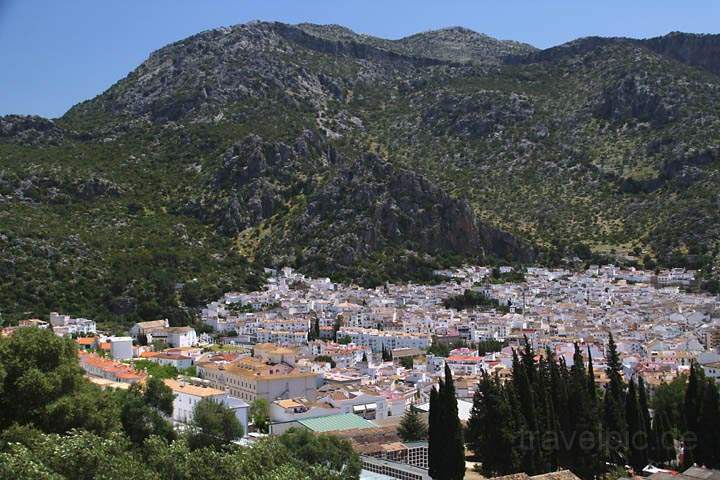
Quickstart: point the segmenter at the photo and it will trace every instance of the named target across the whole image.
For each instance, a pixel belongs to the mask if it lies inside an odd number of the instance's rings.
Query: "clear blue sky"
[[[549,47],[578,37],[592,35],[645,37],[661,35],[673,30],[709,33],[720,33],[720,0],[356,0],[0,0],[0,114],[17,113],[58,117],[74,104],[99,94],[138,65],[153,51],[168,43],[207,29],[259,19],[294,23],[305,22],[342,24],[356,31],[394,39],[428,29],[459,25],[503,39],[515,39],[541,47]]]

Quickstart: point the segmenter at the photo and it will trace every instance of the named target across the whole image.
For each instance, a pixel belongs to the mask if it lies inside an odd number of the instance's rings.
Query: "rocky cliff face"
[[[291,144],[267,141],[253,135],[232,145],[222,156],[219,167],[210,177],[204,194],[184,207],[186,212],[195,214],[202,220],[215,223],[220,231],[228,235],[241,235],[244,240],[258,242],[258,253],[276,266],[287,264],[313,269],[315,273],[342,272],[357,281],[364,281],[353,270],[357,264],[380,252],[405,251],[412,255],[452,255],[486,261],[493,258],[527,261],[533,257],[532,249],[506,233],[481,223],[467,201],[453,198],[417,173],[396,167],[376,154],[365,153],[352,162],[340,155],[314,132],[306,131]]]
[[[527,260],[531,258],[531,250],[507,234],[481,224],[466,201],[454,199],[416,173],[395,167],[377,155],[368,153],[339,170],[332,179],[308,195],[304,206],[285,223],[286,234],[279,236],[281,248],[276,251],[300,251],[307,262],[331,262],[347,268],[376,251],[391,248],[398,248],[432,255],[453,254],[481,259],[496,258]]]
[[[506,57],[513,55],[524,55],[536,51],[536,48],[524,43],[508,40],[499,40],[463,27],[452,27],[419,33],[396,40],[390,40],[364,35],[359,35],[346,28],[335,25],[324,25],[302,24],[297,26],[312,35],[336,41],[342,41],[370,45],[389,52],[393,52],[410,57],[462,63],[467,62],[485,65],[496,65],[502,63]]]

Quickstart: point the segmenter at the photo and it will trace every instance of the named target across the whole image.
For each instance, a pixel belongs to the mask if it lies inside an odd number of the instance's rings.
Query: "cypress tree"
[[[560,358],[557,362],[548,348],[547,352],[549,360],[550,376],[551,381],[550,386],[552,398],[553,408],[559,414],[557,418],[558,422],[558,428],[559,440],[557,453],[559,465],[569,465],[571,458],[569,447],[569,443],[567,441],[570,437],[572,429],[568,413],[569,404],[568,387],[568,373],[564,358]]]
[[[536,382],[537,376],[537,366],[535,360],[535,354],[532,348],[532,346],[527,336],[524,336],[524,346],[523,350],[521,354],[522,361],[526,375],[530,384],[532,385]]]
[[[473,401],[473,407],[468,425],[468,443],[473,451],[481,460],[484,474],[489,477],[514,473],[520,470],[518,454],[514,442],[514,426],[513,415],[507,395],[497,376],[491,378],[484,371]]]
[[[488,415],[488,404],[487,399],[490,394],[489,379],[484,368],[481,373],[481,377],[476,388],[473,398],[473,404],[467,425],[466,436],[466,443],[469,449],[473,451],[475,455],[481,458],[485,452],[483,451],[484,445],[483,443],[484,431],[493,427],[492,420]]]
[[[551,378],[549,362],[545,358],[541,357],[539,362],[538,373],[538,380],[536,386],[536,397],[538,400],[538,437],[537,439],[540,452],[540,459],[539,470],[543,472],[552,471],[558,468],[558,449],[559,427],[557,418],[553,403],[553,399],[551,389]]]
[[[612,334],[610,331],[606,361],[607,365],[606,373],[610,379],[604,395],[603,412],[604,435],[606,443],[606,453],[610,462],[618,464],[624,463],[626,458],[626,448],[627,428],[623,408],[625,404],[624,394],[624,383],[622,377],[622,367]]]
[[[684,413],[686,433],[683,439],[684,443],[683,462],[685,467],[691,467],[696,461],[696,454],[697,440],[699,428],[700,412],[702,405],[702,384],[699,378],[698,366],[692,360],[685,394],[684,405]]]
[[[440,479],[443,468],[443,459],[445,455],[444,448],[446,444],[446,440],[444,437],[444,430],[442,426],[444,415],[442,411],[443,407],[442,403],[439,398],[438,390],[433,386],[430,393],[429,405],[428,435],[429,475],[434,479]]]
[[[524,360],[521,362],[518,357],[517,352],[513,351],[512,380],[519,399],[521,411],[529,427],[533,429],[536,427],[535,404],[534,394],[528,374],[528,369]]]
[[[576,343],[573,358],[573,365],[570,372],[568,411],[571,426],[570,435],[566,438],[571,440],[568,461],[568,467],[582,478],[591,478],[598,473],[600,468],[598,461],[599,428],[597,424],[597,416],[592,407],[591,395],[588,390],[588,378],[580,348]]]
[[[697,459],[698,463],[712,469],[720,468],[720,397],[717,387],[712,379],[707,379],[704,383],[704,388],[702,406],[699,424],[697,451]]]
[[[628,440],[628,457],[629,463],[638,475],[646,465],[648,461],[647,454],[647,441],[644,422],[641,414],[634,380],[629,381],[628,391],[626,396],[625,417],[627,422]]]
[[[589,344],[587,347],[588,364],[587,373],[587,389],[593,408],[597,408],[597,391],[595,381],[594,369],[592,355]]]
[[[440,478],[450,480],[462,480],[465,475],[465,452],[462,425],[459,418],[455,387],[450,368],[445,363],[445,381],[441,384],[441,388],[439,392],[439,399],[444,404],[443,409],[445,416],[445,421],[443,426],[445,430],[443,437],[446,439],[445,456],[445,471]]]
[[[676,460],[676,451],[674,445],[674,437],[671,424],[666,411],[660,409],[656,409],[652,421],[652,447],[651,456],[652,460],[662,465],[666,465]]]
[[[648,459],[651,451],[654,449],[653,441],[654,443],[654,437],[652,433],[651,421],[648,404],[647,393],[644,380],[642,376],[639,376],[638,381],[638,400],[642,424],[647,444]]]
[[[535,370],[534,361],[532,357],[532,351],[526,338],[526,349],[522,352],[522,362],[518,358],[517,353],[513,350],[513,383],[523,418],[522,424],[526,427],[522,430],[523,436],[522,440],[525,444],[523,446],[524,455],[523,458],[523,471],[531,475],[538,471],[539,456],[538,433],[538,426],[536,412],[535,395],[527,372]],[[530,362],[526,361],[530,356]]]

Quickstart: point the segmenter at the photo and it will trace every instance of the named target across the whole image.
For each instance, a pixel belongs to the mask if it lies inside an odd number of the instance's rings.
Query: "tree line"
[[[720,469],[720,395],[715,380],[705,378],[702,367],[693,361],[688,375],[681,375],[671,382],[660,384],[651,398],[641,376],[624,380],[617,348],[611,333],[606,353],[606,383],[598,386],[591,350],[587,349],[585,357],[580,346],[576,343],[571,366],[548,349],[541,355],[536,354],[527,338],[522,348],[513,352],[512,379],[504,383],[498,376],[484,372],[475,393],[470,419],[464,428],[459,422],[452,374],[446,364],[444,378],[431,390],[428,426],[424,423],[415,408],[411,407],[401,421],[397,432],[404,441],[429,440],[429,474],[436,480],[461,480],[465,472],[465,449],[472,451],[481,464],[482,473],[488,477],[523,472],[532,475],[568,468],[583,479],[593,479],[629,465],[638,473],[647,465],[685,468],[695,464]]]
[[[544,355],[536,355],[527,338],[523,348],[513,353],[512,380],[503,384],[498,377],[484,373],[474,397],[472,413],[467,427],[466,438],[468,446],[481,460],[484,473],[491,476],[523,472],[533,475],[567,467],[582,478],[591,479],[615,467],[629,465],[638,473],[649,463],[660,465],[674,465],[676,461],[676,440],[684,443],[682,466],[689,466],[695,463],[713,468],[720,467],[720,405],[717,387],[713,380],[704,378],[702,368],[693,362],[688,378],[678,380],[685,383],[682,401],[667,401],[652,410],[643,378],[624,380],[622,366],[613,338],[610,334],[606,357],[607,384],[601,388],[597,385],[591,352],[588,347],[586,361],[580,346],[576,344],[571,366],[547,348]]]

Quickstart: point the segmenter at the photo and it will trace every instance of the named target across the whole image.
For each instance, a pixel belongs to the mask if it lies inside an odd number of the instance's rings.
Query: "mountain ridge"
[[[263,266],[288,264],[310,273],[373,286],[391,280],[431,281],[434,268],[468,262],[567,263],[613,261],[652,268],[657,265],[699,268],[706,288],[716,288],[720,265],[719,227],[720,155],[720,81],[713,58],[718,36],[677,34],[645,40],[588,38],[544,50],[496,40],[462,28],[441,29],[390,41],[366,36],[341,27],[260,22],[205,31],[162,48],[108,90],[74,107],[58,120],[19,116],[0,117],[0,246],[7,254],[0,262],[0,303],[13,306],[10,319],[60,310],[118,323],[167,315],[176,324],[187,322],[193,310],[222,291],[260,286]]]

